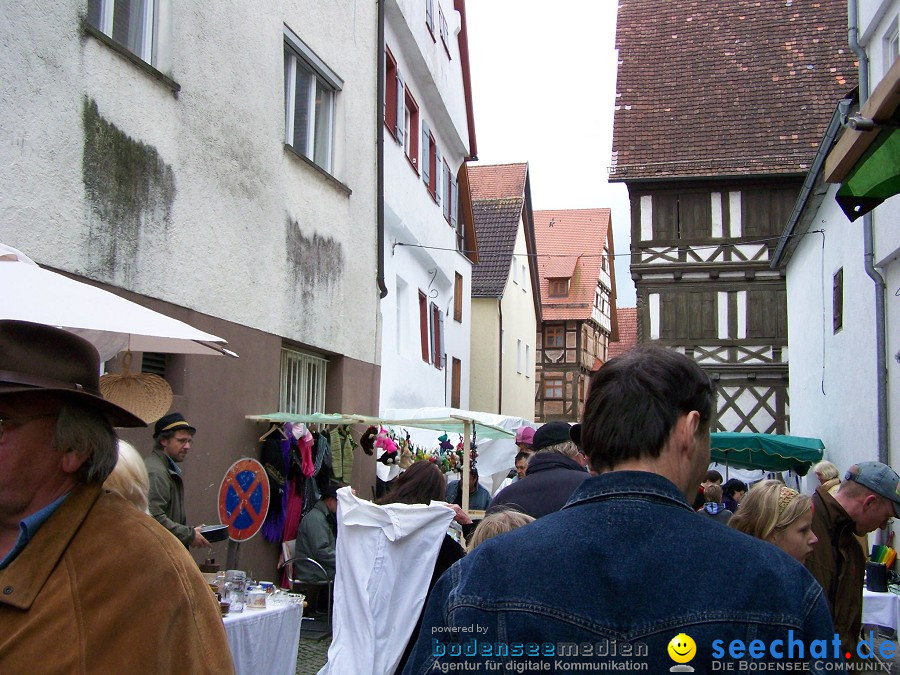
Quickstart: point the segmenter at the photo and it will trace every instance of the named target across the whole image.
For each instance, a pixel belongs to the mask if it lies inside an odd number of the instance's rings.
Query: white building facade
[[[465,29],[465,9],[463,0],[387,0],[385,9],[384,180],[385,241],[384,272],[387,294],[381,303],[383,327],[381,366],[380,409],[412,409],[431,406],[469,407],[472,261],[476,256],[470,206],[465,176],[465,161],[475,156]]]
[[[886,452],[887,462],[900,469],[897,451],[900,441],[900,309],[900,197],[890,197],[868,215],[851,222],[834,199],[841,185],[825,181],[844,180],[833,168],[857,133],[842,127],[848,112],[836,110],[793,216],[780,243],[775,262],[786,268],[788,323],[792,348],[790,365],[792,434],[822,438],[826,447],[825,458],[836,464],[841,473],[858,461],[879,460],[879,448]],[[898,69],[898,24],[900,0],[860,0],[858,8],[858,40],[868,60],[868,87],[861,98],[875,101],[886,87],[896,88]],[[865,266],[864,230],[872,227],[872,255],[875,271],[885,282],[885,291],[878,291]],[[879,295],[884,303],[884,372],[879,373],[876,304]],[[878,422],[879,377],[886,392],[886,418]],[[859,107],[855,102],[849,112],[851,117]]]
[[[377,412],[378,340],[376,137],[378,116],[376,4],[312,3],[289,0],[261,3],[180,3],[168,0],[66,0],[53,4],[3,3],[0,12],[2,90],[0,162],[0,241],[23,251],[38,263],[75,275],[227,339],[241,359],[156,354],[156,366],[175,390],[174,407],[200,430],[185,475],[188,516],[196,522],[217,522],[215,487],[233,460],[256,453],[260,430],[243,415],[277,411]],[[245,547],[243,565],[262,570],[277,557],[278,549],[256,538]],[[150,451],[149,430],[128,436],[144,454]]]

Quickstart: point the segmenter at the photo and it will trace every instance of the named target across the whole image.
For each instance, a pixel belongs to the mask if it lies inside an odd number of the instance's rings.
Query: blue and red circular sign
[[[218,504],[219,518],[222,523],[229,526],[229,536],[231,540],[241,542],[252,538],[260,529],[268,511],[270,496],[270,488],[268,478],[262,465],[255,459],[245,458],[235,462],[227,471],[220,486]]]

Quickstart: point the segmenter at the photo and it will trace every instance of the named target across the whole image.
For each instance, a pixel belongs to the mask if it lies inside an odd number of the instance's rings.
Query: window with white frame
[[[530,364],[531,360],[530,349],[530,345],[526,344],[525,347],[525,374],[526,378],[530,378]]]
[[[885,56],[884,73],[886,74],[900,54],[900,17],[895,17],[887,31],[884,38],[884,52]]]
[[[442,8],[439,8],[439,29],[440,37],[446,53],[448,57],[450,57],[449,42],[449,31],[448,24],[444,16]]]
[[[522,340],[517,338],[517,344],[516,363],[517,373],[522,373],[522,359],[523,355],[522,350]]]
[[[285,143],[326,171],[331,172],[333,147],[335,98],[344,82],[306,45],[291,31],[285,26],[284,31],[285,112]]]
[[[145,62],[155,66],[156,0],[88,0],[87,20],[89,24],[126,48]]]
[[[311,414],[317,412],[324,412],[327,363],[326,359],[293,348],[283,347],[281,357],[281,378],[279,411],[295,414]]]

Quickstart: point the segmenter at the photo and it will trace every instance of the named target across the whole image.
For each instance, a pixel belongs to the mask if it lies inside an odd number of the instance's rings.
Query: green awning
[[[755,433],[727,432],[712,432],[711,437],[711,460],[720,463],[740,468],[757,469],[777,472],[791,470],[802,476],[806,474],[811,466],[823,458],[824,445],[821,439],[792,436]]]
[[[279,423],[330,424],[344,425],[349,424],[408,427],[463,434],[467,425],[475,430],[478,439],[504,439],[515,438],[515,432],[491,424],[487,424],[462,415],[451,415],[447,417],[415,419],[397,419],[383,418],[354,414],[333,414],[317,413],[302,415],[280,412],[245,416],[246,419]]]
[[[900,130],[887,128],[881,130],[877,138],[869,147],[844,180],[836,196],[836,200],[851,222],[871,211],[884,201],[900,192]]]

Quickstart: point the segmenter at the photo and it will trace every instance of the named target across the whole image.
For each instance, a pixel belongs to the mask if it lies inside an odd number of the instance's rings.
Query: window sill
[[[285,150],[292,156],[296,158],[327,180],[334,187],[349,196],[352,194],[352,190],[346,185],[305,156],[298,152],[291,145],[284,144]]]
[[[172,94],[176,96],[181,89],[181,85],[161,72],[122,45],[115,41],[105,34],[84,20],[82,20],[82,27],[84,34],[93,37],[135,65],[141,70],[162,83],[172,90]]]
[[[418,169],[416,165],[409,156],[404,153],[408,163],[411,168],[414,172],[417,177],[420,175]]]

